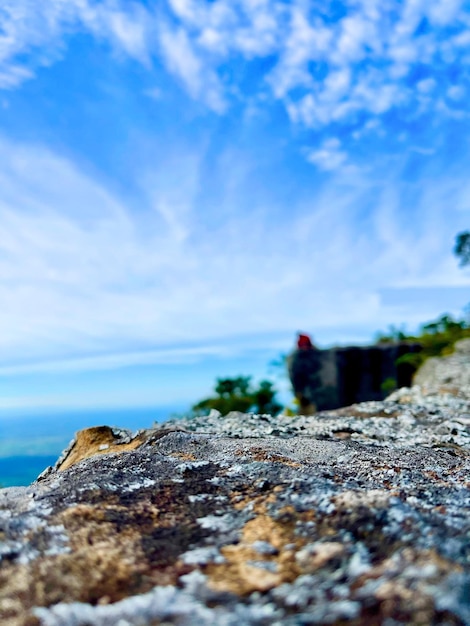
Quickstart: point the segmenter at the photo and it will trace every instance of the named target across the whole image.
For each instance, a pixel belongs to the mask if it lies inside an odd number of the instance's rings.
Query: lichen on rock
[[[7,626],[100,626],[156,624],[272,625],[330,624],[358,626],[386,624],[470,624],[470,400],[464,387],[458,393],[418,387],[400,390],[382,402],[370,402],[310,416],[220,415],[169,422],[135,434],[103,427],[80,432],[55,467],[29,487],[0,490],[0,624]]]

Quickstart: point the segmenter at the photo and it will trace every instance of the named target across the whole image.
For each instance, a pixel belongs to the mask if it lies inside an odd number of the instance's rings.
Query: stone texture
[[[56,465],[29,487],[0,490],[0,623],[4,626],[97,626],[210,624],[220,626],[329,624],[359,626],[414,624],[470,625],[470,397],[465,388],[424,393],[422,388],[402,389],[385,401],[365,403],[308,417],[234,415],[178,420],[136,434],[104,426],[80,432]]]
[[[457,342],[454,347],[456,352],[448,356],[431,358],[426,361],[414,377],[414,382],[418,385],[422,386],[425,390],[434,389],[441,387],[458,390],[470,387],[470,339],[464,339]]]

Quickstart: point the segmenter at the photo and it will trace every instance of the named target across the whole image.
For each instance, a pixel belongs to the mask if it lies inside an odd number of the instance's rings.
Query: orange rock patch
[[[95,455],[127,451],[134,450],[144,443],[146,437],[142,436],[137,436],[129,442],[124,443],[114,434],[113,429],[107,426],[90,427],[80,431],[76,434],[74,444],[67,456],[58,469],[60,471],[64,470],[84,459],[89,458]]]
[[[215,590],[232,592],[242,596],[255,591],[266,591],[285,582],[292,582],[300,573],[295,558],[296,550],[304,543],[294,535],[294,523],[281,523],[266,515],[259,515],[254,519],[249,521],[244,526],[240,543],[225,546],[221,550],[222,555],[226,558],[226,563],[208,565],[207,572],[209,579],[209,586]],[[268,542],[273,548],[273,554],[266,554],[258,552],[253,544],[258,541]]]

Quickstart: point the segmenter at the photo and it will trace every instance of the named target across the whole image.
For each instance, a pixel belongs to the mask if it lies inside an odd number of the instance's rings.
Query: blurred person
[[[295,396],[299,405],[299,414],[304,415],[312,415],[316,412],[315,393],[321,385],[320,371],[321,367],[320,351],[315,347],[309,335],[298,332],[297,348],[289,355],[287,360],[289,376]]]

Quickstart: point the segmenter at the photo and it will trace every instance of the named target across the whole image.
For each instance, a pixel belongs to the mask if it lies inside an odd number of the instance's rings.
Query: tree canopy
[[[457,340],[470,337],[470,325],[466,319],[456,319],[448,314],[444,314],[435,320],[422,325],[419,331],[415,335],[407,334],[393,326],[390,329],[389,334],[381,333],[377,338],[377,343],[384,343],[400,341],[415,342],[421,344],[422,348],[420,352],[409,353],[402,356],[396,361],[397,365],[404,364],[408,364],[415,372],[427,358],[435,356],[441,356],[452,353],[454,345]]]
[[[283,407],[276,400],[276,396],[277,392],[270,381],[261,381],[257,387],[252,387],[251,376],[241,376],[233,378],[218,378],[214,390],[217,395],[202,400],[192,407],[193,412],[200,414],[206,413],[212,409],[218,410],[223,416],[232,411],[248,412],[252,411],[259,414],[266,414],[275,415],[280,412]]]
[[[454,249],[454,253],[460,260],[460,266],[466,266],[470,264],[470,231],[465,231],[458,234],[456,238]]]

